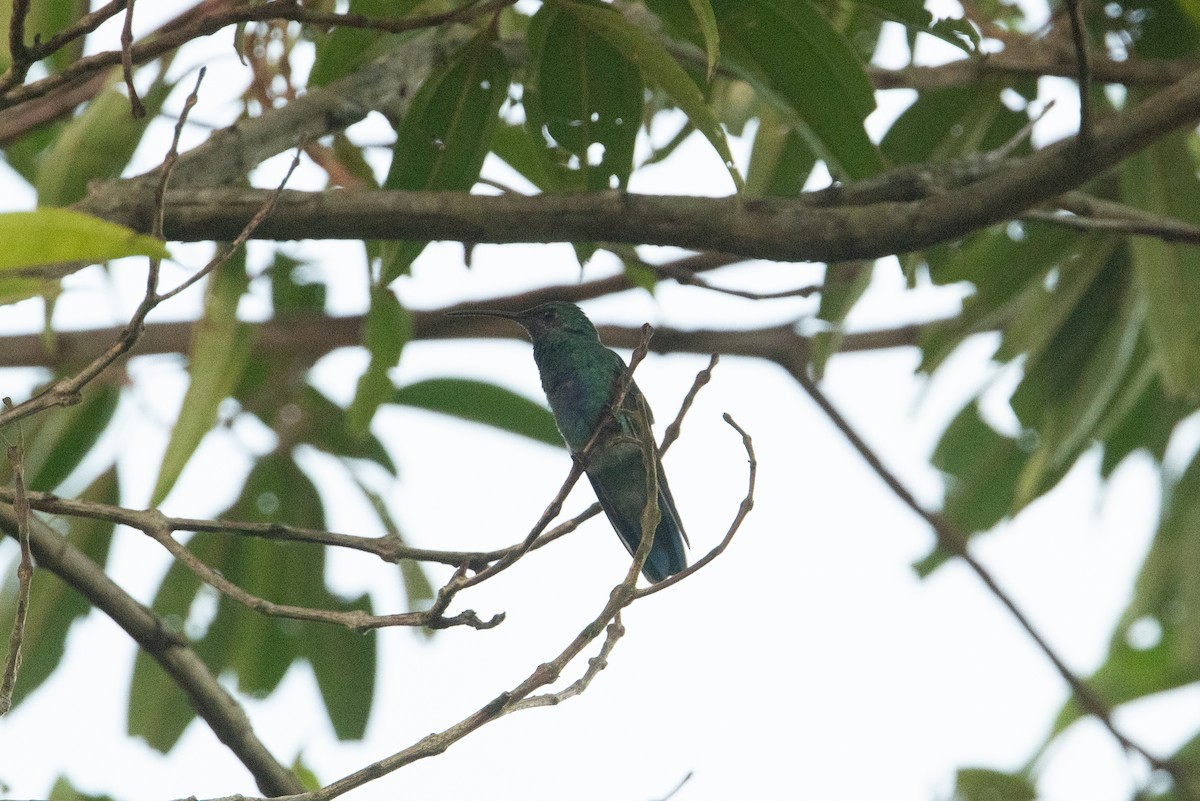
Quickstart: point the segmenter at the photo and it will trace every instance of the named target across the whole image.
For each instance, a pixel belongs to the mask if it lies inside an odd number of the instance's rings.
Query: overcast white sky
[[[1043,738],[1066,692],[1049,664],[969,573],[953,563],[921,583],[909,566],[932,546],[930,533],[886,490],[788,376],[770,365],[728,357],[702,393],[665,465],[697,559],[721,538],[745,488],[745,461],[739,441],[720,419],[727,410],[754,436],[761,468],[756,508],[728,553],[694,578],[638,604],[625,615],[626,632],[605,670],[583,696],[559,707],[510,715],[435,758],[370,784],[347,798],[648,799],[663,797],[690,773],[679,801],[750,797],[930,799],[947,796],[956,766],[1018,768]],[[605,520],[596,520],[475,592],[469,603],[482,614],[505,610],[509,619],[494,631],[449,630],[426,642],[408,630],[382,632],[377,698],[366,741],[339,744],[318,705],[312,672],[296,666],[270,698],[243,700],[259,734],[285,764],[300,754],[326,783],[457,721],[553,655],[597,612],[629,561]],[[81,789],[133,801],[256,792],[246,772],[203,725],[193,724],[167,759],[123,735],[133,646],[115,625],[95,613],[71,632],[67,662],[33,697],[0,723],[0,795],[42,797],[63,770]],[[996,534],[978,538],[976,552],[1075,670],[1086,674],[1099,664],[1152,532],[1159,485],[1148,461],[1134,456],[1102,493],[1089,457],[1053,493]],[[387,493],[409,539],[421,546],[488,548],[520,539],[570,467],[564,452],[423,412],[388,409],[376,423],[401,465],[401,478]],[[915,350],[836,357],[823,388],[895,472],[929,505],[940,503],[941,481],[927,463],[940,428],[976,390],[993,383],[989,413],[1003,425],[1006,376],[987,361],[995,342],[983,336],[962,349],[931,383],[914,378]],[[397,289],[405,302],[419,309],[580,278],[567,246],[478,246],[469,270],[457,245],[433,246]],[[186,384],[179,358],[146,357],[130,364],[136,383],[121,411],[120,461],[129,505],[143,505]],[[635,291],[585,306],[596,322],[690,327],[782,322],[814,310],[806,299],[753,303],[666,283],[654,297]],[[1076,725],[1046,757],[1041,789],[1046,798],[1123,799],[1144,775],[1099,727],[1086,721]],[[421,342],[408,347],[394,376],[401,384],[431,376],[480,376],[541,399],[529,347],[519,342]],[[224,509],[237,485],[228,478],[271,444],[269,433],[245,422],[209,438],[164,509],[199,518]],[[72,277],[56,311],[56,325],[73,328],[123,323],[135,306],[144,265],[119,264],[115,291],[96,268]],[[958,289],[906,292],[896,267],[885,263],[851,323],[861,330],[927,318],[956,308]],[[640,174],[632,189],[649,193],[724,194],[729,180],[708,145],[695,137],[670,162]],[[1130,735],[1162,753],[1176,747],[1200,712],[1200,692],[1185,689],[1118,715]],[[227,31],[188,51],[174,72],[205,61],[212,67],[194,120],[228,122],[241,79]],[[168,562],[163,552],[136,532],[120,531],[109,568],[114,580],[148,603]],[[394,568],[357,555],[334,554],[328,576],[335,590],[375,592],[377,610],[404,608]],[[704,358],[649,356],[637,375],[661,422],[669,420]],[[367,513],[320,456],[302,460],[320,482],[332,529],[373,534]],[[719,272],[720,282],[756,289],[800,286],[821,274],[811,265],[753,265]],[[346,350],[321,360],[313,381],[338,400],[347,400],[366,355]],[[305,243],[286,250],[313,259],[326,276],[354,274],[362,258],[354,243]],[[0,312],[0,332],[37,330],[41,303],[28,301]],[[362,311],[364,288],[350,281],[331,291],[331,306],[342,314]],[[138,157],[135,173],[153,166],[165,151],[170,123],[164,120]],[[0,179],[6,210],[31,207],[33,196],[6,173]],[[36,377],[28,371],[1,371],[0,394],[23,397]],[[188,317],[198,306],[194,291],[163,308],[157,319]],[[148,30],[176,4],[139,4],[139,24]],[[203,264],[205,246],[172,247],[188,270]],[[890,93],[874,131],[902,108],[904,93]],[[1172,447],[1177,457],[1194,451],[1198,435],[1188,430]],[[568,506],[577,511],[591,502],[590,489],[579,488]],[[1069,118],[1047,119],[1038,136],[1051,138]],[[584,277],[606,275],[616,267],[598,258]],[[293,185],[319,187],[320,175],[310,168]],[[272,185],[278,164],[261,170],[262,183]],[[251,299],[242,310],[249,319],[262,315]],[[1074,108],[1068,91],[1054,114]],[[744,167],[747,141],[734,144]],[[5,542],[0,565],[14,553]]]

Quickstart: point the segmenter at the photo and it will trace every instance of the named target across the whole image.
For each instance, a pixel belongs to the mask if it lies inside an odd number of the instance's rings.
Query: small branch
[[[1082,157],[1086,157],[1091,148],[1093,137],[1092,108],[1090,88],[1091,80],[1091,62],[1082,13],[1082,0],[1065,0],[1070,22],[1072,41],[1075,53],[1076,75],[1080,104],[1080,118],[1078,139]]]
[[[502,614],[483,621],[471,609],[452,617],[443,616],[449,599],[425,611],[388,615],[372,615],[359,611],[343,612],[276,604],[247,592],[204,563],[172,536],[177,531],[243,533],[268,539],[289,540],[368,551],[393,562],[406,558],[457,564],[488,560],[489,554],[461,554],[408,548],[387,538],[367,538],[324,532],[296,529],[270,524],[246,524],[223,521],[170,518],[153,509],[137,510],[90,501],[59,498],[51,493],[31,492],[19,496],[15,491],[0,487],[0,502],[17,504],[18,497],[24,497],[28,506],[46,513],[102,520],[138,530],[155,540],[200,579],[238,603],[269,616],[341,625],[359,631],[392,626],[443,628],[464,625],[479,629],[493,628],[504,619]]]
[[[834,425],[895,495],[931,528],[940,547],[962,560],[1009,613],[1051,663],[1084,709],[1097,718],[1124,749],[1138,753],[1156,770],[1164,771],[1172,777],[1175,789],[1182,800],[1193,798],[1185,779],[1186,772],[1172,760],[1158,757],[1131,740],[1118,729],[1112,719],[1112,711],[1091,686],[1073,672],[985,567],[969,552],[966,537],[942,515],[925,509],[895,474],[890,471],[804,371],[793,371],[793,376]]]
[[[754,496],[757,474],[757,462],[751,437],[734,420],[730,414],[724,413],[723,418],[741,437],[748,460],[748,482],[747,491],[722,541],[705,556],[682,571],[650,586],[636,590],[635,595],[637,599],[659,592],[683,580],[702,569],[724,552],[754,506]]]
[[[116,342],[73,377],[60,379],[38,394],[21,404],[0,414],[0,427],[52,406],[77,403],[81,389],[134,347],[140,337],[146,316],[161,303],[174,297],[194,284],[229,259],[233,254],[271,214],[288,180],[298,165],[299,151],[280,184],[266,199],[234,239],[205,266],[173,289],[164,293],[157,293],[160,260],[151,259],[148,273],[146,295]],[[171,153],[177,153],[178,138],[186,117],[186,113],[192,106],[205,72],[201,69],[195,88],[177,125]],[[159,179],[157,197],[164,197],[174,160],[169,153]],[[161,226],[161,206],[156,219],[156,226]]]
[[[133,348],[141,334],[146,316],[163,300],[156,292],[161,260],[150,258],[146,290],[142,300],[127,326],[123,329],[116,341],[74,376],[58,379],[48,387],[21,404],[8,408],[0,414],[0,427],[51,407],[72,405],[79,401],[81,390],[122,356]],[[194,106],[205,71],[201,68],[196,83],[182,111],[158,181],[155,193],[155,213],[152,233],[161,238],[163,211],[166,188],[178,156],[179,138],[189,111]]]
[[[328,801],[416,761],[443,753],[452,745],[485,725],[511,711],[538,690],[554,683],[568,664],[615,621],[620,611],[636,599],[634,588],[638,573],[636,561],[622,582],[612,589],[608,601],[600,611],[556,657],[539,665],[529,676],[511,689],[501,693],[478,710],[443,731],[428,735],[404,750],[369,765],[316,791],[292,798],[287,801]],[[603,657],[611,648],[607,641],[600,651]],[[614,643],[618,633],[610,631],[608,636]]]
[[[619,611],[606,629],[606,637],[597,655],[588,660],[588,667],[580,678],[566,688],[558,692],[531,696],[512,703],[505,708],[504,715],[530,708],[558,705],[564,701],[582,694],[598,674],[607,667],[608,659],[618,640],[625,634]]]
[[[13,473],[14,490],[13,511],[16,519],[17,537],[20,549],[20,557],[17,569],[18,586],[13,626],[10,636],[7,656],[0,685],[0,716],[6,715],[12,706],[12,699],[22,659],[22,647],[28,611],[34,566],[31,548],[29,527],[31,514],[24,483],[24,448],[23,433],[19,428],[17,444],[8,446],[7,453]],[[5,407],[11,407],[11,401],[7,397],[3,399]]]
[[[101,52],[78,60],[57,73],[23,86],[15,87],[25,76],[0,84],[0,108],[8,108],[42,96],[94,73],[121,64],[126,58],[134,65],[140,65],[176,49],[193,40],[210,35],[230,25],[277,20],[286,20],[328,27],[332,26],[374,29],[394,33],[437,27],[454,22],[465,22],[512,5],[516,0],[492,0],[483,3],[471,2],[447,12],[403,19],[385,20],[351,14],[330,14],[316,11],[282,0],[256,5],[241,5],[209,14],[189,17],[179,25],[129,47],[127,56],[121,50]]]
[[[1094,197],[1081,192],[1070,192],[1058,199],[1058,205],[1072,213],[1066,214],[1043,210],[1031,210],[1025,213],[1022,218],[1085,230],[1115,231],[1132,235],[1150,236],[1164,241],[1200,245],[1200,226],[1170,217],[1161,216],[1127,205]]]
[[[23,81],[34,60],[25,44],[25,26],[30,4],[29,0],[13,0],[10,21],[8,42],[11,62],[8,70],[4,76],[0,77],[0,94],[9,87]]]
[[[478,629],[491,629],[504,620],[504,615],[497,615],[486,621],[482,620],[470,609],[450,618],[444,617],[445,603],[430,610],[386,615],[374,615],[358,610],[345,611],[311,608],[271,602],[248,592],[203,562],[172,537],[169,525],[164,524],[162,517],[156,510],[132,513],[136,527],[158,542],[179,562],[204,582],[235,602],[266,616],[339,625],[361,632],[379,628],[399,626],[442,628],[463,625]]]
[[[691,271],[668,264],[660,265],[655,265],[642,262],[644,266],[652,270],[661,277],[671,278],[681,284],[693,286],[710,291],[751,300],[766,300],[796,297],[808,297],[822,291],[823,287],[819,285],[806,286],[795,289],[764,293],[717,286],[696,275]]]
[[[711,353],[708,366],[700,371],[696,376],[691,387],[685,396],[675,418],[666,430],[663,440],[658,449],[660,459],[679,437],[683,420],[693,404],[700,390],[711,381],[713,370],[718,363],[720,358],[718,353]]]
[[[170,625],[115,584],[93,560],[35,516],[29,520],[29,539],[32,552],[40,568],[50,570],[107,615],[159,664],[186,695],[191,705],[216,735],[248,769],[264,794],[272,797],[304,792],[297,778],[276,760],[256,735],[243,709],[221,685],[181,635],[175,633]],[[0,505],[0,531],[9,536],[18,536],[19,518],[12,506]]]
[[[133,82],[133,66],[132,57],[133,35],[132,26],[135,0],[126,0],[127,3],[121,37],[121,62],[123,76],[130,98],[132,116],[136,119],[141,119],[145,117],[146,111],[138,95]]]

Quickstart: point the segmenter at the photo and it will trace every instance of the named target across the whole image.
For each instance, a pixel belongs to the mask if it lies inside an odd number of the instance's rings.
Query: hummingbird
[[[553,417],[572,455],[579,459],[603,509],[630,555],[635,553],[642,539],[642,515],[647,503],[647,476],[641,443],[653,435],[649,425],[654,421],[649,405],[637,385],[630,381],[619,409],[611,408],[624,384],[628,367],[619,355],[602,344],[595,327],[579,307],[567,302],[549,302],[521,312],[489,310],[451,312],[451,316],[486,316],[513,320],[523,327],[532,341],[533,354]],[[685,569],[684,544],[687,539],[660,460],[656,452],[653,465],[657,473],[659,521],[642,573],[653,584]],[[594,436],[595,442],[590,451],[583,453]]]

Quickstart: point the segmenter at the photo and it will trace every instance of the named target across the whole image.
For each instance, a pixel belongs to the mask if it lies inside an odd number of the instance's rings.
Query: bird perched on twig
[[[514,320],[528,332],[545,394],[558,427],[572,455],[580,459],[602,507],[630,554],[635,553],[642,537],[641,517],[647,504],[647,477],[642,445],[648,437],[653,450],[652,413],[640,389],[630,380],[626,386],[627,366],[618,354],[603,345],[593,324],[576,305],[565,302],[549,302],[522,312],[490,311],[453,311],[452,316],[486,316]],[[654,533],[654,541],[641,573],[650,581],[656,583],[686,568],[684,545],[686,537],[657,452],[654,458],[657,473],[659,522]],[[618,409],[612,407],[623,389],[624,394]]]

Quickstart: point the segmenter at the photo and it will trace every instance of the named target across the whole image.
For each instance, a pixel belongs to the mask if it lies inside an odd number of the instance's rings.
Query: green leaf
[[[1009,773],[983,768],[960,768],[957,773],[953,801],[1034,801],[1037,797],[1037,791],[1031,778],[1023,773]]]
[[[1027,319],[1033,322],[1025,328],[1037,330],[1040,318],[1031,308],[1041,309],[1045,301],[1047,278],[1051,270],[1081,244],[1078,235],[1062,227],[1030,222],[1016,228],[999,228],[973,235],[964,243],[947,249],[936,263],[930,265],[930,276],[937,284],[950,284],[965,281],[973,283],[976,291],[964,301],[962,313],[954,322],[924,331],[921,336],[922,361],[919,370],[932,373],[966,337],[982,331],[1005,329],[1023,330],[1022,326],[1012,325],[1013,319]],[[1014,339],[1008,357],[1013,358],[1023,351]]]
[[[402,559],[399,563],[409,610],[414,611],[427,608],[427,602],[432,601],[435,595],[432,585],[425,573],[420,562],[410,559]],[[365,485],[354,476],[354,480],[371,504],[389,536],[403,542],[404,538],[388,506],[382,497]],[[434,633],[433,629],[423,628],[422,630],[427,637]]]
[[[273,691],[296,659],[304,657],[312,662],[336,731],[342,737],[360,737],[373,696],[375,663],[375,636],[354,634],[332,627],[263,616],[221,596],[212,622],[194,644],[197,652],[215,673],[233,670],[240,691],[261,696]],[[325,588],[325,550],[318,546],[235,535],[198,532],[187,544],[195,556],[252,594],[280,604],[329,609],[370,608],[365,596],[348,603]],[[272,522],[304,528],[326,528],[325,516],[317,488],[286,453],[275,452],[261,459],[251,471],[236,502],[217,517],[252,522]],[[130,710],[131,732],[144,735],[153,746],[164,752],[172,747],[194,714],[177,688],[140,653],[135,668]],[[201,586],[193,574],[177,562],[173,563],[155,598],[154,608],[181,628]],[[157,709],[144,709],[144,699],[154,699]]]
[[[272,302],[275,312],[280,315],[319,314],[324,313],[327,293],[325,283],[319,280],[306,280],[306,273],[312,269],[307,263],[297,260],[277,251],[272,264],[268,270],[271,280]]]
[[[1191,245],[1167,242],[1159,238],[1139,236],[1129,239],[1138,288],[1147,307],[1146,323],[1155,359],[1161,374],[1164,388],[1170,396],[1194,398],[1200,393],[1200,315],[1195,314],[1200,305],[1200,251]],[[1184,131],[1169,136],[1142,150],[1126,161],[1121,171],[1121,188],[1126,201],[1159,217],[1179,219],[1192,224],[1200,224],[1200,184],[1186,143],[1191,132]]]
[[[300,418],[296,425],[300,430],[293,432],[297,441],[305,442],[325,452],[340,456],[370,460],[395,476],[398,471],[396,465],[378,438],[368,431],[361,437],[350,435],[346,419],[347,412],[310,385],[305,384],[294,400]]]
[[[150,503],[155,507],[166,498],[204,437],[216,424],[219,404],[232,394],[246,368],[253,343],[254,328],[237,320],[238,303],[247,286],[244,252],[239,251],[210,276],[204,316],[194,328],[189,353],[190,382],[165,452]]]
[[[92,795],[83,793],[75,788],[67,778],[60,776],[55,782],[48,797],[50,801],[116,801],[112,796],[104,795]]]
[[[1071,311],[1044,346],[1030,348],[1025,363],[1025,374],[1010,403],[1022,425],[1037,432],[1038,445],[1018,479],[1015,509],[1019,509],[1054,486],[1085,450],[1089,449],[1100,435],[1100,429],[1119,394],[1133,381],[1146,362],[1146,348],[1140,348],[1142,324],[1141,304],[1129,285],[1129,262],[1124,249],[1097,248],[1089,256],[1100,262],[1100,270],[1083,263],[1084,255],[1061,276],[1053,300],[1063,295]],[[1071,284],[1084,286],[1081,294]],[[1049,312],[1044,317],[1054,318],[1059,315]]]
[[[493,33],[490,28],[459,50],[444,68],[430,75],[415,97],[397,132],[392,163],[383,187],[393,190],[426,190],[437,189],[467,191],[476,183],[499,119],[498,112],[508,92],[509,70],[503,54],[493,45]],[[423,242],[385,243],[381,283],[387,284],[406,272],[425,246]]]
[[[297,754],[295,759],[290,767],[291,772],[298,778],[306,791],[314,792],[320,789],[323,783],[319,779],[314,771],[303,759],[303,752]]]
[[[388,373],[397,364],[403,346],[412,337],[413,325],[411,316],[402,306],[393,292],[385,286],[375,286],[371,293],[371,304],[365,319],[364,344],[370,355],[368,367],[359,380],[354,399],[345,415],[346,429],[352,438],[366,438],[375,411],[394,389]]]
[[[979,152],[995,149],[1009,142],[1028,122],[1027,112],[1011,110],[1001,96],[1004,89],[1013,88],[1026,97],[1036,96],[1036,83],[1020,80],[1014,83],[995,80],[982,80],[972,85],[923,90],[912,105],[908,107],[892,125],[879,146],[886,157],[894,163],[915,164],[959,158],[975,158]],[[1022,145],[1018,152],[1027,151],[1027,145]]]
[[[863,178],[883,170],[885,162],[863,127],[864,119],[875,109],[874,92],[860,61],[845,38],[833,28],[817,6],[807,0],[760,0],[751,4],[740,0],[717,0],[712,4],[720,27],[723,57],[735,72],[772,100],[829,165],[832,172],[852,178]]]
[[[577,173],[571,173],[565,166],[544,157],[546,150],[540,134],[532,131],[525,125],[512,125],[501,122],[493,135],[492,152],[542,192],[563,191],[577,187]]]
[[[746,195],[753,198],[767,196],[796,196],[801,192],[816,162],[816,156],[811,149],[773,106],[764,105],[760,112],[759,124],[752,147],[746,178]]]
[[[1168,398],[1163,391],[1156,368],[1148,357],[1141,361],[1141,370],[1128,379],[1120,397],[1114,401],[1109,417],[1105,422],[1103,431],[1104,453],[1101,465],[1101,477],[1109,477],[1124,457],[1145,448],[1155,460],[1162,462],[1169,439],[1177,424],[1194,410],[1191,404],[1181,400]]]
[[[828,358],[838,350],[845,335],[843,322],[870,284],[874,270],[874,262],[868,261],[849,262],[827,264],[817,317],[831,324],[829,330],[817,334],[814,338],[814,346],[810,359],[816,377],[820,379],[823,375]]]
[[[700,90],[684,69],[651,37],[610,7],[571,0],[551,0],[553,6],[575,17],[582,23],[607,40],[614,48],[640,67],[645,79],[656,84],[665,91],[713,146],[725,165],[738,192],[743,188],[743,181],[733,161],[724,132]]]
[[[945,474],[947,485],[944,514],[959,531],[975,532],[989,529],[1011,512],[1016,498],[1016,484],[1029,456],[1022,443],[998,433],[981,418],[977,404],[973,402],[962,409],[943,434],[931,459],[932,464]],[[930,554],[914,565],[918,575],[926,576],[947,559],[948,553],[936,547]]]
[[[59,664],[65,651],[66,638],[72,623],[88,614],[92,607],[89,601],[55,574],[44,570],[38,572],[31,584],[19,679],[14,687],[13,704],[18,705],[44,682]],[[101,568],[106,563],[114,525],[105,521],[85,518],[72,518],[67,539]],[[109,504],[119,504],[120,497],[116,469],[111,467],[80,494],[80,500]],[[16,608],[16,582],[11,580],[0,587],[0,629],[11,632]],[[7,637],[2,648],[7,651]]]
[[[261,695],[274,690],[293,661],[300,656],[310,659],[335,731],[340,739],[362,738],[373,698],[376,657],[375,634],[359,634],[339,626],[278,620],[253,613],[222,597],[214,624],[204,638],[205,653],[219,651],[223,660],[237,671],[240,690]],[[347,602],[326,590],[324,549],[310,545],[274,542],[255,538],[238,538],[219,566],[225,575],[253,594],[282,604],[347,611],[355,608],[371,613],[369,598],[365,595]],[[247,480],[243,495],[223,517],[254,522],[277,522],[298,527],[325,528],[325,517],[317,489],[291,458],[277,452],[260,460]]]
[[[365,636],[340,626],[327,625],[309,626],[302,643],[303,652],[312,664],[326,709],[337,736],[340,740],[361,739],[364,735],[372,705],[376,668],[376,638],[372,635]],[[369,614],[373,611],[368,594],[346,603],[328,594],[324,607],[345,611],[360,610]]]
[[[563,447],[563,440],[549,411],[531,400],[498,386],[473,380],[447,378],[426,380],[395,389],[389,402],[441,413],[490,426],[552,445]]]
[[[1113,632],[1105,662],[1088,681],[1096,693],[1112,706],[1200,680],[1200,457],[1195,457],[1179,480],[1165,486],[1162,520],[1135,584],[1133,598]],[[1051,733],[1051,738],[1086,713],[1072,700],[1062,708]]]
[[[69,120],[41,158],[35,181],[39,206],[67,206],[85,198],[90,182],[118,177],[130,161],[149,123],[155,119],[163,103],[174,86],[159,79],[142,98],[147,114],[138,120],[133,117],[128,96],[114,88],[103,91],[89,103],[81,114]],[[112,73],[112,80],[119,80],[119,69]]]
[[[564,157],[559,163],[583,178],[575,184],[592,191],[625,187],[633,166],[633,153],[644,102],[645,87],[639,70],[616,48],[580,20],[549,3],[543,6],[531,20],[528,37],[531,59],[530,75],[526,82],[522,101],[531,138],[548,138],[553,144],[540,150],[548,158],[555,148],[560,148]]]
[[[922,0],[857,0],[857,4],[873,11],[885,19],[900,23],[912,31],[930,34],[962,50],[969,55],[977,52],[980,42],[980,33],[964,18],[942,18],[936,19],[925,8]]]
[[[65,262],[82,262],[94,263],[131,256],[148,256],[158,258],[169,258],[170,254],[161,240],[139,234],[127,228],[73,210],[56,208],[42,208],[35,211],[0,213],[0,240],[6,244],[0,252],[0,270],[15,270]]]
[[[397,42],[399,36],[378,30],[338,27],[328,33],[316,36],[316,57],[308,79],[309,87],[324,86],[337,79],[350,74],[380,55]],[[425,0],[351,0],[347,12],[377,19],[402,19]]]

